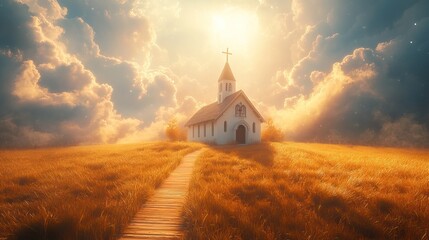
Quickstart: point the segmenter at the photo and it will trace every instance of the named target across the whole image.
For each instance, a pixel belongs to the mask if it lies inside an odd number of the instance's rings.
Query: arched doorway
[[[245,138],[246,130],[244,126],[243,125],[239,125],[236,131],[236,143],[239,144],[245,144]]]

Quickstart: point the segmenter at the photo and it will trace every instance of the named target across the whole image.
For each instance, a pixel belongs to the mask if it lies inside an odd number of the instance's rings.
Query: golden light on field
[[[427,239],[429,215],[429,187],[428,183],[429,151],[413,149],[377,148],[352,145],[338,145],[282,142],[284,143],[266,143],[250,146],[211,149],[203,153],[198,160],[185,209],[188,229],[186,239],[212,239],[213,233],[217,233],[215,239],[401,239]]]
[[[25,150],[0,150],[0,240],[9,237],[13,239],[37,239],[37,236],[42,236],[46,239],[115,239],[141,206],[157,187],[179,163],[181,158],[186,154],[200,148],[200,144],[156,142],[143,144],[125,145],[105,145]]]

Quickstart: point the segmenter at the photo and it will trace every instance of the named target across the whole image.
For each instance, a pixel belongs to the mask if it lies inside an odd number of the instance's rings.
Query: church
[[[261,125],[265,120],[242,90],[236,91],[236,82],[228,61],[228,55],[232,55],[226,50],[226,62],[222,72],[218,80],[218,88],[217,101],[201,108],[191,117],[185,125],[187,128],[187,140],[220,145],[227,144],[246,144],[257,143],[261,141]]]

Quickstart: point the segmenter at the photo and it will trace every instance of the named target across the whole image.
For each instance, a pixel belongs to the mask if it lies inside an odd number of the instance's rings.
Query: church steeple
[[[222,72],[218,80],[219,89],[218,92],[218,103],[222,103],[225,98],[230,95],[236,91],[236,81],[233,74],[229,64],[228,61],[228,56],[233,54],[228,51],[229,50],[227,47],[227,51],[222,53],[226,54],[226,62]]]
[[[226,80],[235,81],[235,79],[229,64],[230,63],[226,62],[222,72],[220,76],[219,77],[218,81],[221,82],[219,81]]]

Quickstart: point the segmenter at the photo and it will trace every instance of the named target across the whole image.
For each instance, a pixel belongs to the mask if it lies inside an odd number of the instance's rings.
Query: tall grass
[[[11,239],[114,239],[132,218],[157,185],[159,185],[178,164],[184,155],[200,147],[198,144],[184,143],[169,143],[162,142],[133,145],[112,145],[26,150],[0,150],[0,237],[7,237]]]
[[[424,150],[381,148],[316,144],[284,143],[265,143],[267,144],[221,148],[213,148],[205,153],[198,159],[185,209],[185,216],[187,229],[186,238],[191,239],[420,239],[429,239],[429,151]]]

